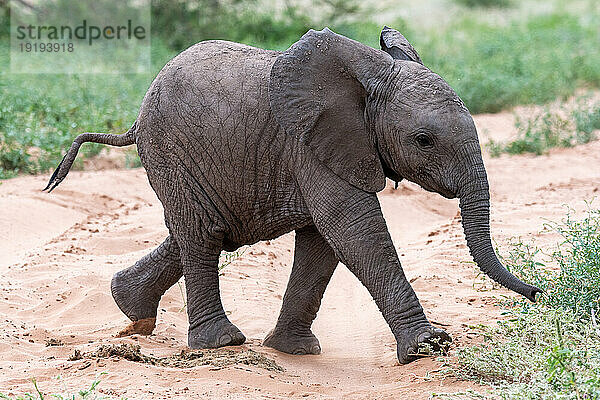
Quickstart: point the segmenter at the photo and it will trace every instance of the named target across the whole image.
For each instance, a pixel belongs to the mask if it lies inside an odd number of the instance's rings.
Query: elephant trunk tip
[[[539,292],[539,294],[543,294],[544,292],[543,290],[532,285],[526,284],[525,284],[523,289],[518,292],[528,299],[533,303],[536,303],[536,296]]]

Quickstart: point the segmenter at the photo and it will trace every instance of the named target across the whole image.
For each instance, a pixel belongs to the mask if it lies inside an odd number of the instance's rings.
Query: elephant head
[[[424,66],[416,51],[398,31],[385,27],[381,34],[381,50],[374,49],[325,29],[321,31],[310,31],[276,59],[271,71],[269,83],[269,98],[274,117],[287,133],[296,137],[325,166],[357,188],[370,192],[376,192],[384,189],[386,177],[398,181],[404,178],[448,198],[459,197],[464,232],[470,252],[480,269],[498,283],[534,301],[540,289],[520,281],[501,264],[494,251],[490,236],[490,198],[488,181],[475,126],[469,111],[450,86],[439,76]]]

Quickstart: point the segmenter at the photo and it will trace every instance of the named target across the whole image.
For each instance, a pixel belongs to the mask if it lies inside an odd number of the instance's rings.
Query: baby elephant
[[[226,317],[219,295],[218,261],[220,253],[295,231],[294,263],[276,327],[266,337],[264,345],[292,354],[319,354],[322,348],[311,331],[325,288],[340,261],[366,286],[397,339],[397,356],[400,363],[411,362],[423,343],[439,350],[452,340],[446,332],[431,325],[402,269],[375,193],[384,189],[386,177],[397,182],[405,178],[447,198],[460,198],[463,228],[471,254],[479,267],[496,282],[534,301],[539,289],[520,281],[502,266],[492,248],[489,227],[489,189],[476,129],[466,106],[443,79],[425,67],[415,50],[400,33],[385,26],[381,34],[379,51],[328,30],[310,31],[283,53],[224,41],[206,41],[194,45],[170,61],[156,77],[145,96],[137,120],[125,135],[84,133],[77,137],[45,188],[52,190],[65,178],[83,142],[93,142],[119,146],[136,144],[150,183],[162,203],[169,235],[162,244],[134,265],[114,275],[111,292],[119,307],[133,321],[151,321],[151,331],[163,293],[184,275],[189,319],[188,344],[193,349],[243,344],[246,336]]]

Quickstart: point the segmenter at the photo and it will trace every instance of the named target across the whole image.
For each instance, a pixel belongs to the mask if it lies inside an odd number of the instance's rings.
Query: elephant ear
[[[389,64],[393,62],[388,56],[352,40],[336,34],[326,28],[322,31],[310,31],[277,58],[272,67],[269,80],[269,99],[273,115],[285,132],[295,137],[303,144],[327,167],[354,186],[369,192],[377,192],[385,187],[385,175],[372,137],[365,121],[366,84],[385,56]]]
[[[404,36],[398,31],[388,27],[384,26],[380,36],[380,43],[381,49],[392,56],[392,58],[399,60],[412,61],[423,65],[423,63],[417,52]]]

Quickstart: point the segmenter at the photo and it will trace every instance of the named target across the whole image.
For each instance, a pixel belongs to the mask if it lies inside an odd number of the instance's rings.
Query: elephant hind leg
[[[138,261],[132,266],[116,273],[113,277],[111,283],[112,296],[120,309],[133,322],[117,336],[126,336],[136,333],[149,335],[154,328],[158,305],[163,294],[180,279],[183,273],[179,247],[173,236],[168,236],[163,243],[150,253]]]
[[[246,338],[238,328],[229,320],[224,311],[220,297],[218,267],[219,256],[222,250],[222,239],[216,238],[206,230],[196,229],[192,226],[184,228],[187,232],[179,232],[177,237],[181,245],[181,256],[187,296],[187,307],[189,324],[188,333],[188,346],[195,349],[204,348],[216,348],[231,345],[239,345],[245,342]]]
[[[338,263],[338,260],[332,248],[313,226],[296,230],[294,262],[288,285],[285,293],[281,310],[276,326],[267,336],[264,341],[264,345],[291,354],[319,354],[321,350],[320,343],[311,330],[312,323],[319,309],[324,292]]]

